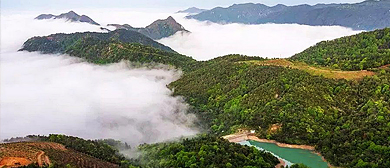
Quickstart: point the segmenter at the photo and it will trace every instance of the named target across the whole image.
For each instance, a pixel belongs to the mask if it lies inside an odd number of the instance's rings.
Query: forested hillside
[[[197,70],[187,73],[180,79],[170,84],[170,88],[174,89],[176,95],[183,95],[190,104],[195,107],[192,112],[197,113],[204,123],[211,128],[211,132],[221,135],[232,133],[238,128],[247,128],[257,130],[259,136],[283,142],[297,144],[313,144],[333,165],[349,167],[364,167],[363,165],[374,167],[390,167],[390,161],[384,158],[390,158],[390,114],[390,106],[388,102],[390,97],[390,73],[388,69],[379,71],[376,76],[364,78],[360,81],[335,80],[311,75],[304,71],[276,66],[263,66],[245,62],[237,56],[228,56],[210,61]]]
[[[35,140],[32,142],[14,143],[4,144],[5,147],[11,146],[13,150],[16,146],[19,151],[31,150],[33,149],[26,149],[31,143],[35,146],[43,146],[41,144],[45,144],[52,143],[50,148],[44,150],[52,161],[54,165],[59,167],[74,166],[79,167],[91,165],[93,164],[88,162],[94,156],[96,164],[104,164],[113,163],[105,166],[109,167],[114,167],[133,168],[137,167],[148,168],[185,167],[191,168],[204,167],[225,167],[272,168],[279,164],[279,160],[270,153],[263,152],[253,147],[244,146],[236,143],[231,143],[224,139],[209,135],[199,135],[193,138],[185,138],[179,141],[153,144],[145,144],[138,147],[139,158],[131,159],[127,159],[113,146],[124,145],[121,142],[112,140],[86,140],[72,136],[58,135],[52,135],[46,136],[27,136],[28,140]],[[78,151],[82,154],[75,155]],[[34,167],[34,162],[29,167]],[[4,156],[0,153],[0,159]],[[52,146],[59,146],[54,149]],[[65,156],[70,158],[60,158]],[[73,150],[74,156],[71,156]],[[60,144],[64,145],[62,148]]]
[[[88,61],[95,63],[102,64],[118,62],[122,60],[126,60],[134,62],[145,63],[150,63],[152,62],[170,65],[187,70],[197,62],[190,57],[179,54],[168,48],[137,32],[126,30],[118,30],[108,33],[84,33],[62,34],[56,34],[44,37],[33,37],[25,42],[21,51],[39,51],[45,53],[61,53],[86,59]]]
[[[360,70],[372,68],[376,68],[390,63],[390,28],[385,28],[387,29],[383,29],[370,32],[365,32],[355,35],[341,38],[329,41],[323,41],[312,47],[311,47],[300,53],[295,55],[291,58],[292,60],[301,61],[314,65],[326,66],[331,67],[336,69],[349,70]]]
[[[293,62],[283,66],[273,64],[262,58],[237,55],[230,55],[203,62],[198,62],[186,56],[112,38],[108,40],[100,36],[74,34],[70,35],[59,34],[46,37],[35,37],[26,42],[22,50],[50,53],[64,53],[82,58],[95,63],[109,63],[124,60],[140,62],[155,62],[173,65],[186,71],[182,78],[168,85],[174,92],[174,96],[183,96],[191,106],[190,112],[197,114],[203,126],[211,135],[226,135],[234,132],[239,128],[254,129],[260,137],[287,143],[313,145],[332,165],[346,167],[390,167],[390,93],[390,71],[388,67],[376,68],[390,63],[390,29],[384,29],[320,43],[291,58]],[[190,140],[185,140],[180,142],[145,145],[140,148],[146,152],[134,165],[150,167],[196,167],[202,165],[213,165],[220,167],[269,166],[274,161],[265,154],[260,153],[262,159],[258,156],[253,156],[256,152],[250,148],[236,146],[214,137],[203,136]],[[324,75],[320,68],[315,73],[309,65],[326,66],[327,73],[332,68],[346,70],[354,70],[369,69],[373,71],[358,78],[335,78]],[[92,149],[77,146],[77,139],[52,136],[48,140],[71,146],[77,150],[93,155]],[[107,153],[101,153],[97,156],[123,163],[110,149],[103,147]],[[229,160],[244,160],[235,163]],[[302,68],[302,62],[309,64]],[[210,154],[216,161],[209,159]]]
[[[138,148],[143,152],[139,160],[142,166],[148,168],[158,168],[175,167],[190,168],[207,167],[211,168],[216,167],[220,167],[231,168],[235,167],[258,168],[274,168],[279,162],[279,160],[271,154],[263,152],[255,148],[241,145],[235,143],[231,143],[224,139],[208,135],[201,135],[191,139],[185,139],[179,142],[165,143],[161,143],[149,145],[142,145]]]

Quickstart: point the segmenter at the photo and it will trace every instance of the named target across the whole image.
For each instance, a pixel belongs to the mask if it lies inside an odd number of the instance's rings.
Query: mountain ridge
[[[358,3],[350,4],[345,3],[343,4],[322,4],[310,5],[304,4],[292,6],[288,6],[280,4],[273,6],[268,6],[259,3],[255,4],[253,3],[235,4],[226,8],[219,7],[194,15],[187,16],[187,18],[203,21],[209,21],[219,23],[232,23],[255,24],[275,23],[280,24],[300,24],[316,26],[342,26],[351,28],[357,30],[371,30],[384,28],[390,26],[390,0],[385,0],[377,1],[373,0],[369,0]]]
[[[195,7],[191,7],[184,10],[181,10],[175,13],[182,13],[197,14],[208,10],[206,9],[202,9]]]
[[[101,25],[97,23],[89,17],[85,15],[81,15],[81,16],[77,14],[77,13],[73,11],[68,11],[70,12],[59,14],[61,15],[46,14],[42,14],[36,17],[35,19],[39,20],[52,19],[65,19],[72,22],[80,22],[87,23],[95,25]]]
[[[117,28],[115,29],[123,29],[135,31],[143,34],[155,40],[171,36],[178,32],[189,32],[171,16],[170,16],[166,19],[160,19],[155,21],[149,25],[144,28],[137,28],[133,27],[128,24],[122,24],[124,25],[116,24],[109,24],[106,26],[113,26]]]

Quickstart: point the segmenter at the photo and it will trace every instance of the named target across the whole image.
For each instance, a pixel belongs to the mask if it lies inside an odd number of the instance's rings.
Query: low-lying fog
[[[100,31],[100,27],[83,23],[72,23],[62,20],[40,21],[32,19],[40,13],[49,13],[58,14],[70,10],[58,11],[27,12],[27,14],[15,14],[20,12],[1,12],[1,55],[0,62],[1,66],[0,101],[0,139],[31,134],[40,134],[59,133],[88,138],[112,138],[125,141],[132,145],[162,141],[182,136],[193,135],[199,131],[192,126],[195,119],[193,115],[186,114],[187,106],[180,97],[171,97],[171,91],[165,86],[180,77],[181,72],[173,69],[167,69],[162,66],[151,69],[131,66],[131,63],[125,62],[102,66],[86,63],[79,59],[63,55],[45,55],[37,53],[17,52],[25,40],[33,36],[87,31]],[[174,14],[167,12],[154,13],[149,10],[140,11],[124,10],[92,10],[72,9],[80,14],[85,14],[103,25],[110,23],[127,23],[133,26],[145,26],[157,19],[165,18],[171,15],[188,30],[193,33],[187,34],[178,34],[158,41],[181,53],[191,56],[198,60],[205,60],[228,54],[234,53],[267,57],[288,57],[322,40],[340,37],[358,33],[350,29],[339,27],[319,27],[296,25],[279,25],[275,24],[257,25],[247,25],[233,24],[223,25],[184,19],[182,14]]]
[[[98,31],[99,27],[78,23],[66,23],[62,21],[34,21],[29,17],[12,15],[14,16],[2,16],[1,56],[0,60],[1,66],[1,104],[0,137],[1,139],[32,134],[43,134],[58,133],[94,139],[99,138],[112,138],[124,141],[132,145],[143,143],[150,143],[162,141],[182,136],[188,136],[198,133],[193,127],[194,115],[186,115],[187,105],[178,97],[171,97],[171,91],[165,86],[180,77],[182,72],[162,66],[151,69],[131,67],[131,63],[124,62],[103,66],[94,65],[73,57],[61,55],[45,55],[37,53],[21,52],[16,52],[27,38],[37,35],[46,35],[57,32]]]
[[[164,44],[183,54],[191,56],[198,60],[205,60],[233,53],[254,56],[258,56],[272,58],[286,58],[298,53],[319,42],[325,40],[329,40],[345,36],[359,33],[359,31],[354,31],[351,29],[338,26],[312,26],[293,24],[270,24],[256,25],[228,24],[224,25],[208,22],[202,22],[191,19],[183,19],[183,14],[177,14],[173,17],[188,30],[192,32],[188,34],[178,33],[174,36],[159,40],[159,42]]]

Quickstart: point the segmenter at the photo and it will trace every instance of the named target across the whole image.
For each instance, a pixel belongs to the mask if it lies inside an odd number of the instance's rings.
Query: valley
[[[208,10],[190,8],[154,22],[148,26],[136,28],[130,26],[136,21],[121,19],[105,20],[95,16],[102,16],[101,11],[84,10],[100,23],[119,23],[108,25],[117,29],[113,30],[102,27],[90,18],[85,22],[86,15],[81,16],[72,11],[58,15],[44,14],[35,19],[16,14],[4,17],[8,26],[1,25],[5,36],[1,38],[1,88],[0,167],[109,167],[132,168],[198,167],[293,168],[324,168],[328,167],[379,168],[390,167],[390,66],[390,29],[379,25],[363,28],[376,30],[360,32],[345,27],[271,24],[257,25],[233,24],[219,25],[215,23],[200,22],[190,18],[228,9],[256,4],[242,4]],[[357,4],[342,4],[260,7],[266,10],[279,10],[267,12],[267,16],[296,10],[311,11],[351,8],[350,12],[360,9],[370,10],[388,2],[368,0]],[[261,55],[238,54],[243,49]],[[293,45],[280,45],[276,39]],[[185,17],[186,11],[195,13]],[[230,54],[212,55],[213,52]],[[196,51],[196,55],[183,54]],[[32,27],[24,32],[22,27]]]

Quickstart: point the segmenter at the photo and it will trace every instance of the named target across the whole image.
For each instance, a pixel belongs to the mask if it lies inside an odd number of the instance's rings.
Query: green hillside
[[[168,48],[137,32],[126,30],[118,30],[108,33],[90,33],[56,34],[43,37],[34,37],[26,41],[20,51],[37,51],[48,54],[49,53],[55,53],[68,54],[72,56],[83,58],[91,62],[99,64],[113,63],[125,60],[142,63],[158,63],[175,66],[176,68],[180,68],[184,70],[189,70],[196,61],[190,57],[179,54]]]
[[[198,62],[189,57],[139,44],[131,43],[113,38],[108,39],[84,34],[59,35],[32,38],[25,43],[23,50],[50,53],[66,53],[98,64],[116,62],[123,59],[143,63],[156,62],[175,66],[186,71],[182,77],[168,86],[174,91],[174,96],[183,96],[191,106],[189,112],[197,114],[202,126],[211,135],[224,135],[233,133],[240,128],[254,129],[259,137],[276,140],[285,143],[313,145],[332,165],[346,167],[390,167],[390,93],[390,69],[382,65],[390,64],[390,29],[383,29],[320,43],[294,56],[288,60],[267,60],[262,58],[237,55],[230,55],[207,61]],[[140,148],[147,153],[136,165],[151,167],[198,167],[202,165],[214,165],[218,167],[273,166],[273,159],[260,152],[260,156],[253,156],[254,150],[236,146],[214,137],[203,136],[190,140],[186,140],[175,143],[163,143],[151,145],[145,145]],[[204,147],[216,161],[203,157],[202,146],[209,146],[214,143],[213,148]],[[238,157],[244,162],[234,163],[228,160],[239,160]],[[358,70],[345,72],[341,70]],[[371,71],[360,71],[365,68]]]
[[[321,42],[314,46],[309,48],[302,52],[293,56],[290,60],[301,61],[313,65],[328,66],[336,69],[349,70],[360,70],[372,68],[376,68],[385,65],[390,64],[390,27],[385,29],[377,30],[370,32],[365,32],[355,35],[341,38],[329,41],[325,41]]]
[[[225,168],[235,167],[258,168],[274,168],[279,163],[278,159],[269,153],[262,152],[255,148],[241,145],[236,143],[231,143],[226,140],[213,136],[205,135],[201,135],[191,139],[184,139],[179,142],[165,143],[161,143],[149,145],[141,145],[139,148],[143,153],[140,158],[140,163],[147,163],[142,165],[142,167],[151,168],[162,167],[160,168],[171,167],[194,168],[203,167],[212,168],[216,167]]]
[[[175,91],[175,95],[182,95],[194,108],[193,110],[210,129],[211,133],[222,135],[233,133],[238,128],[256,129],[260,137],[272,139],[282,142],[297,144],[307,144],[314,145],[328,161],[337,166],[352,167],[362,165],[385,167],[390,166],[390,161],[383,158],[390,158],[390,137],[390,106],[388,102],[390,97],[390,70],[383,70],[375,76],[365,78],[358,81],[337,80],[313,75],[305,71],[278,66],[258,65],[238,59],[230,60],[240,57],[232,55],[216,59],[196,70],[185,74],[182,78],[168,85]],[[276,125],[281,127],[276,130],[271,130],[271,127]]]

